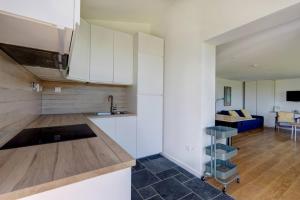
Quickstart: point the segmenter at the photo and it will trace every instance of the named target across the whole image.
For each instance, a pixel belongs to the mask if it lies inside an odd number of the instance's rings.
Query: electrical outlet
[[[55,87],[55,93],[61,93],[61,87]]]
[[[39,83],[33,82],[32,83],[32,89],[33,91],[38,92],[42,91],[42,87]]]

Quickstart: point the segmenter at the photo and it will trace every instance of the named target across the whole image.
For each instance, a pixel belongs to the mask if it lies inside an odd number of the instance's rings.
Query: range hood
[[[34,7],[28,7],[28,10],[24,9],[19,10],[11,9],[15,6],[5,8],[10,5],[14,5],[21,4],[16,0],[10,0],[11,3],[0,3],[0,22],[1,26],[0,31],[0,49],[19,64],[23,66],[42,80],[58,81],[66,79],[65,75],[67,71],[68,59],[70,53],[73,34],[76,25],[78,26],[77,18],[73,15],[70,14],[76,11],[74,7],[64,8],[69,15],[65,16],[62,12],[55,7],[48,8],[53,10],[48,12],[53,13],[54,17],[57,13],[57,17],[53,18],[47,15],[42,15],[40,7],[44,7],[45,3],[37,3]],[[56,18],[59,19],[57,22]],[[71,3],[72,1],[67,1]]]
[[[8,44],[0,43],[0,49],[19,64],[23,66],[34,74],[40,78],[44,80],[63,80],[67,73],[68,65],[68,54],[60,54],[59,52],[55,52],[25,47]]]

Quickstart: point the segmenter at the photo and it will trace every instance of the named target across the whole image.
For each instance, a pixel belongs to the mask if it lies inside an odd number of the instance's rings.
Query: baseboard
[[[187,165],[181,161],[168,154],[164,153],[161,153],[162,155],[168,159],[176,164],[189,172],[197,177],[201,178],[200,177],[204,174],[201,174],[191,167],[192,166]]]

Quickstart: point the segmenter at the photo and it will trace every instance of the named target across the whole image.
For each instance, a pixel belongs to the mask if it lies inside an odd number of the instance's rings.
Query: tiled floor
[[[155,155],[137,160],[137,164],[132,170],[132,200],[234,200],[227,195],[223,194],[221,191],[197,178],[193,175],[177,165],[160,155]]]

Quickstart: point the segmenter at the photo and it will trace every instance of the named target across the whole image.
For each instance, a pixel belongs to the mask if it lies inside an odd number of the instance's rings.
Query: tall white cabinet
[[[162,121],[163,123],[163,97],[158,95],[138,95],[137,98],[138,100],[137,113],[137,155],[139,158],[159,153],[163,152],[162,151],[163,126]]]
[[[163,128],[163,76],[164,66],[163,62],[164,58],[164,40],[154,36],[142,33],[138,33],[135,37],[135,51],[134,60],[135,58],[134,71],[136,76],[136,80],[134,88],[136,91],[137,105],[136,109],[137,115],[137,157],[139,158],[155,154],[162,152]]]

